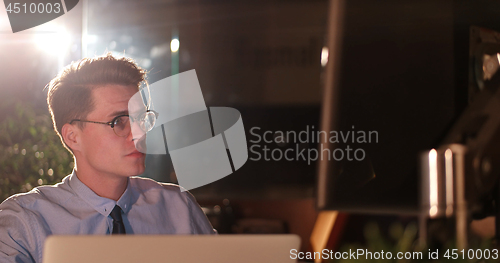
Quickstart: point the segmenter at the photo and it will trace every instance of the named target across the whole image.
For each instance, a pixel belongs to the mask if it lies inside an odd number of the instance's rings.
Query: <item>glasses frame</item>
[[[138,118],[133,118],[128,114],[123,114],[115,117],[109,122],[101,122],[88,120],[78,119],[74,119],[69,122],[69,124],[72,124],[77,121],[80,122],[94,123],[98,124],[109,125],[113,130],[114,134],[120,137],[124,137],[128,135],[129,134],[125,135],[122,136],[118,135],[114,129],[115,125],[115,122],[120,118],[125,116],[129,118],[129,120],[133,120],[130,122],[136,122],[134,121]],[[151,112],[155,115],[155,123],[158,118],[159,114],[159,113],[153,110],[146,110],[145,114],[146,113]],[[143,131],[146,132],[150,132],[148,131]],[[151,125],[154,126],[154,125],[155,124]]]

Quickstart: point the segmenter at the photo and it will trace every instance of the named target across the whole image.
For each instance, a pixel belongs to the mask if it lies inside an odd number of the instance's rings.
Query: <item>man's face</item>
[[[109,125],[90,123],[85,123],[85,127],[81,132],[81,150],[76,156],[78,166],[85,165],[85,169],[96,174],[107,176],[131,176],[138,175],[144,172],[145,155],[136,150],[134,143],[138,138],[133,138],[132,133],[122,137],[117,136],[113,130]],[[92,98],[94,102],[94,110],[86,116],[86,120],[101,122],[109,122],[118,115],[128,114],[128,103],[131,97],[138,91],[136,87],[132,86],[112,85],[107,85],[102,87],[97,88],[92,91]]]

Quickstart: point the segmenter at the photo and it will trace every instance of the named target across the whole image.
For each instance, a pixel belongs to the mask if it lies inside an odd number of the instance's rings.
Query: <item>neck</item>
[[[74,167],[79,180],[83,183],[99,196],[118,201],[127,188],[128,182],[128,178],[122,176],[107,174],[103,174],[97,173],[93,171],[88,171],[82,167]]]

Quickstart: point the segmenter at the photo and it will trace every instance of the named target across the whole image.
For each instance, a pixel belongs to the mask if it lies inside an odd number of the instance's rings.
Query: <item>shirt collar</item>
[[[128,178],[127,188],[120,198],[117,202],[111,199],[99,196],[87,186],[82,182],[78,178],[75,170],[73,170],[68,179],[68,183],[69,185],[77,195],[87,203],[94,209],[103,215],[108,216],[114,207],[115,205],[119,205],[125,214],[130,210],[131,206],[132,194],[130,189],[130,179]]]
[[[133,188],[131,186],[130,177],[128,178],[127,187],[125,191],[120,198],[116,203],[122,210],[125,214],[127,214],[131,207],[132,203],[133,192],[131,188]]]

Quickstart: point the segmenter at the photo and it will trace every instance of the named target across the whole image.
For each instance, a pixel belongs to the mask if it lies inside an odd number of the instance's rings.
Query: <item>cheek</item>
[[[85,137],[84,146],[85,144],[86,153],[92,155],[88,157],[94,159],[101,158],[108,159],[112,158],[116,158],[116,153],[120,151],[120,147],[121,145],[116,138],[108,136],[103,136],[102,134],[94,133],[88,133]]]

